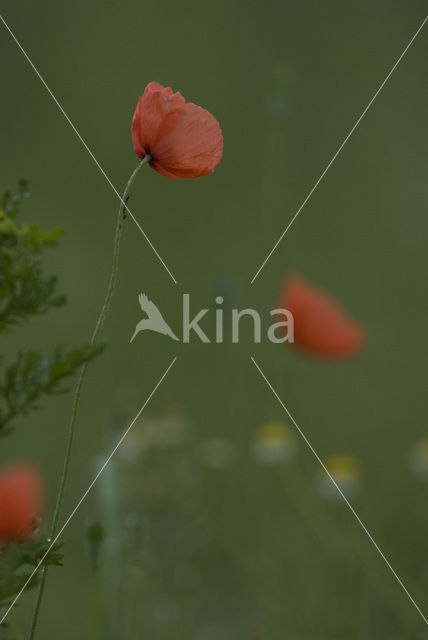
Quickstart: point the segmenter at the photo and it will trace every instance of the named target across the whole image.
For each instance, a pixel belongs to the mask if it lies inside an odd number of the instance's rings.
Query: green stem
[[[112,298],[117,278],[119,262],[120,243],[123,227],[123,210],[130,190],[139,170],[152,159],[147,154],[135,168],[129,179],[122,197],[118,212],[116,228],[114,240],[112,265],[110,278],[105,298],[91,338],[90,345],[94,344],[103,326]],[[66,487],[68,481],[72,450],[75,433],[77,416],[82,388],[87,369],[87,362],[81,368],[75,391],[67,444],[62,474],[50,534],[50,540],[54,539],[57,531]],[[29,640],[34,640],[39,613],[44,591],[47,573],[47,566],[41,568],[41,575],[35,608],[30,632]]]
[[[92,640],[99,640],[101,637],[100,620],[102,619],[101,594],[101,577],[99,567],[93,570],[92,584],[91,623],[92,632],[90,636]]]

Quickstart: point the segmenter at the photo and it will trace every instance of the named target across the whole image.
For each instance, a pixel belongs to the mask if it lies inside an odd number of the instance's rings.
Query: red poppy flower
[[[143,158],[147,155],[151,155],[150,165],[159,173],[170,178],[194,178],[211,173],[222,158],[223,148],[223,136],[218,122],[208,111],[192,103],[187,103],[180,92],[174,93],[170,87],[166,88],[156,82],[150,82],[139,99],[133,118],[131,131],[134,149],[138,157]]]
[[[281,307],[287,309],[292,313],[294,320],[294,341],[297,346],[315,356],[326,358],[340,358],[349,357],[356,353],[362,346],[364,339],[364,333],[361,327],[348,317],[343,309],[326,293],[310,285],[301,277],[296,275],[287,279],[281,301]]]
[[[37,517],[40,513],[41,505],[42,484],[40,475],[36,470],[27,466],[22,465],[6,468],[0,474],[0,542],[4,543],[24,540],[32,535],[36,527]]]

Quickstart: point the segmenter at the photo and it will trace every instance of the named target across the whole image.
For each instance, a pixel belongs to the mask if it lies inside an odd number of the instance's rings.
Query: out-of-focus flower
[[[361,487],[362,469],[361,465],[358,459],[352,456],[346,455],[334,455],[327,458],[324,462],[327,469],[343,493],[347,498],[354,497],[359,493]],[[336,487],[326,473],[321,469],[316,480],[316,485],[319,492],[324,498],[338,501],[343,500]]]
[[[428,479],[428,437],[424,437],[413,445],[410,450],[408,454],[408,463],[411,470],[417,475],[422,478],[426,480]]]
[[[301,276],[295,275],[287,279],[281,298],[281,307],[290,311],[294,319],[294,341],[296,345],[310,354],[322,358],[343,358],[352,356],[362,347],[364,340],[364,333],[362,327],[349,318],[343,309],[326,293],[310,285]]]
[[[233,443],[228,440],[219,438],[212,438],[201,443],[198,448],[198,456],[202,464],[213,469],[221,469],[232,465],[236,458],[236,452]]]
[[[150,82],[138,102],[133,118],[131,131],[134,148],[138,157],[143,158],[147,155],[151,156],[150,165],[159,173],[170,178],[193,178],[212,173],[222,157],[223,149],[223,136],[218,122],[208,111],[193,103],[187,103],[180,92],[174,93],[170,87],[164,87],[156,82]]]
[[[118,452],[118,458],[122,464],[129,465],[139,463],[141,456],[147,454],[150,449],[165,449],[177,447],[183,444],[188,439],[188,424],[186,420],[179,415],[172,414],[164,416],[156,416],[143,418],[137,421]]]
[[[295,435],[292,429],[285,423],[278,421],[271,421],[258,428],[255,434],[253,445],[253,454],[256,460],[263,464],[279,464],[293,458],[296,452],[297,446]]]
[[[37,527],[37,519],[40,514],[42,498],[42,481],[38,471],[27,465],[19,465],[6,468],[0,474],[0,543],[6,543],[24,540],[31,536]]]

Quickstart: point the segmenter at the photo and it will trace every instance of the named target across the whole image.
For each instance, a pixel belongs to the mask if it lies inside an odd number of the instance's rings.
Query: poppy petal
[[[41,503],[42,485],[39,473],[33,468],[26,466],[16,466],[5,469],[0,475],[0,541],[9,542],[23,540],[32,534],[35,526],[35,520],[41,509]]]
[[[168,126],[172,126],[174,120],[177,116],[177,111],[184,107],[185,101],[182,95],[178,92],[174,94],[170,87],[165,88],[156,82],[152,82],[147,85],[143,95],[139,98],[132,122],[131,132],[133,144],[137,155],[142,158],[148,153],[152,152],[157,140],[162,134],[163,130],[167,130]]]
[[[192,103],[187,103],[181,113],[179,118],[173,127],[159,139],[155,153],[155,158],[162,158],[161,166],[153,166],[161,173],[163,169],[179,178],[192,178],[212,173],[215,167],[221,160],[223,149],[223,136],[217,120],[206,110]]]
[[[325,358],[339,358],[352,356],[361,348],[364,341],[364,333],[361,327],[351,319],[333,298],[326,293],[310,285],[300,276],[293,276],[287,280],[283,295],[282,306],[292,313],[294,320],[294,341],[297,346],[313,355]]]

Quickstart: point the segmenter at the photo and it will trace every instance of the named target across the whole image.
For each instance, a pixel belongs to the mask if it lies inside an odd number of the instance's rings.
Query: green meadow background
[[[37,638],[192,640],[414,639],[426,637],[427,627],[343,502],[324,500],[316,490],[317,462],[301,438],[293,461],[261,465],[252,453],[256,428],[270,420],[289,421],[249,358],[253,354],[321,458],[342,453],[356,457],[361,465],[360,491],[352,499],[354,507],[423,611],[428,612],[428,485],[409,468],[408,451],[427,434],[427,257],[428,211],[427,82],[428,26],[423,30],[258,278],[250,285],[251,278],[426,15],[424,1],[296,2],[238,0],[196,1],[3,2],[3,16],[120,193],[137,161],[130,139],[131,118],[139,95],[151,79],[173,87],[217,116],[224,134],[224,158],[213,175],[196,180],[171,181],[144,167],[135,184],[129,205],[178,281],[174,284],[130,218],[123,239],[118,286],[102,337],[107,351],[91,365],[83,394],[72,468],[63,518],[71,511],[102,461],[176,355],[177,361],[145,411],[130,441],[64,533],[65,567],[50,570]],[[49,352],[57,344],[80,344],[90,339],[109,275],[117,198],[4,27],[0,24],[1,94],[1,188],[13,188],[21,176],[29,179],[32,193],[21,218],[66,230],[59,246],[45,257],[46,271],[56,273],[69,303],[2,339],[1,353],[10,359],[19,348],[32,347]],[[190,292],[192,308],[215,307],[214,296],[223,295],[226,308],[256,308],[266,323],[288,273],[297,271],[335,296],[367,330],[366,348],[352,361],[327,363],[304,357],[288,345],[254,344],[248,329],[239,344],[179,344],[157,334],[143,333],[128,343],[141,314],[136,294],[146,292],[157,304],[175,331],[181,332],[181,294]],[[41,410],[21,419],[12,438],[1,442],[0,461],[23,459],[39,464],[46,477],[45,529],[55,501],[71,408],[71,393],[44,401]],[[94,516],[103,520],[107,533],[99,575],[92,574],[85,548],[85,528]],[[27,594],[10,617],[26,638],[31,615],[33,595]],[[154,441],[137,456],[148,422]],[[214,335],[213,310],[203,326]],[[162,436],[165,420],[173,424],[171,436]]]

